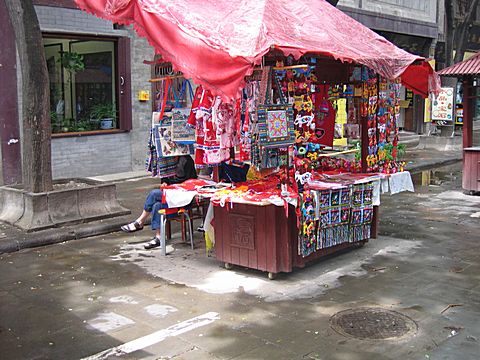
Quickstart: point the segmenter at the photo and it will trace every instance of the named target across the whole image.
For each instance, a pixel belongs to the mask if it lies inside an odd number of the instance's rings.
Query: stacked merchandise
[[[361,184],[353,185],[351,199],[351,208],[350,231],[350,242],[356,242],[369,239],[371,231],[371,224],[373,217],[372,195],[373,191],[373,183]]]
[[[378,122],[378,167],[383,170],[385,166],[387,159],[386,149],[387,141],[387,127],[391,121],[390,105],[392,100],[389,97],[388,91],[389,85],[388,81],[384,78],[380,78],[379,83],[378,100],[378,110],[377,114]]]
[[[378,126],[377,130],[378,136],[378,163],[376,170],[382,173],[394,173],[398,171],[402,171],[403,164],[397,160],[398,154],[398,119],[400,115],[400,91],[401,85],[398,80],[391,82],[381,77],[379,81],[378,102],[378,114],[377,112]]]
[[[373,187],[372,182],[362,184],[348,185],[342,187],[326,188],[317,190],[306,187],[300,195],[300,214],[299,243],[299,254],[305,257],[317,251],[345,243],[359,242],[370,238],[373,215],[372,197]]]
[[[319,249],[326,248],[350,241],[349,223],[350,217],[350,206],[351,190],[350,186],[345,188],[332,190],[324,190],[319,193],[320,216],[320,222],[318,230],[318,237],[320,245]]]

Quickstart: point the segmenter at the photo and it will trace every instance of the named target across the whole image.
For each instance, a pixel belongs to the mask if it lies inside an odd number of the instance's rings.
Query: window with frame
[[[131,129],[131,107],[127,107],[131,92],[127,88],[126,83],[129,78],[129,62],[121,55],[128,54],[128,41],[116,38],[82,37],[44,34],[43,40],[50,83],[50,110],[52,129],[52,134],[77,135],[92,133],[108,133]]]

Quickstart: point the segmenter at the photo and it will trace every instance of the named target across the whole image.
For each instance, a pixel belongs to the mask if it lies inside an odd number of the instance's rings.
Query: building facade
[[[337,7],[353,18],[360,22],[371,29],[381,34],[398,46],[412,53],[426,57],[433,56],[436,43],[438,38],[439,28],[439,11],[438,0],[340,0]]]
[[[144,168],[146,149],[151,119],[151,101],[139,101],[137,94],[142,90],[150,90],[151,67],[143,62],[153,58],[154,50],[145,39],[138,37],[132,29],[121,27],[77,9],[73,0],[34,0],[35,8],[41,29],[50,81],[50,112],[52,120],[52,171],[54,179],[91,176],[140,170]],[[16,55],[13,31],[6,31],[1,41],[3,49],[0,59],[4,66],[0,73],[0,80],[3,84],[0,105],[0,127],[7,130],[0,133],[2,164],[0,171],[0,184],[21,183],[22,90],[20,65]],[[1,23],[9,22],[4,2],[0,1]]]

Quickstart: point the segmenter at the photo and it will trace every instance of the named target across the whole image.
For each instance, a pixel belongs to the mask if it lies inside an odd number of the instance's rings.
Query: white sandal
[[[139,223],[136,221],[133,222],[128,224],[121,227],[121,230],[128,233],[135,232],[143,229],[144,226]]]
[[[157,247],[161,247],[161,243],[159,238],[155,237],[153,239],[143,246],[147,250],[152,249]]]

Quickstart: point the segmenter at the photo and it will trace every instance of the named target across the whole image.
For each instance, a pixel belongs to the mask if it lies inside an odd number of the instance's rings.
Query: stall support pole
[[[471,104],[473,100],[471,92],[472,87],[473,83],[473,79],[471,77],[467,77],[463,82],[463,96],[464,100],[463,117],[463,148],[467,148],[472,146],[472,140],[473,136],[472,127],[473,123],[471,110],[472,108]]]
[[[367,118],[362,116],[361,121],[361,172],[363,173],[367,173],[367,161],[366,161],[368,154],[368,133]]]
[[[213,169],[213,181],[217,182],[218,183],[220,181],[219,170],[218,166],[214,166]]]
[[[373,218],[371,226],[371,238],[377,239],[376,238],[378,237],[379,221],[379,211],[380,207],[378,206],[373,206]]]

